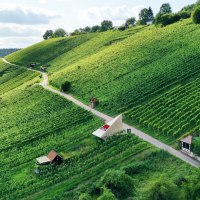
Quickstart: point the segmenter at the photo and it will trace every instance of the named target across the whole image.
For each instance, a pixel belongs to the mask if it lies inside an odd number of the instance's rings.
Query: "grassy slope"
[[[199,106],[198,100],[188,109],[184,109],[187,104],[182,97],[178,106],[173,105],[170,103],[166,106],[157,102],[153,112],[142,106],[150,101],[166,91],[172,89],[180,84],[195,81],[194,79],[199,77],[200,68],[198,62],[200,56],[199,41],[198,39],[200,31],[199,26],[194,24],[188,19],[165,28],[145,27],[137,27],[123,32],[111,31],[104,33],[93,34],[86,36],[78,36],[81,42],[79,46],[71,49],[65,49],[58,57],[57,50],[59,53],[60,45],[56,46],[54,40],[46,41],[7,57],[11,61],[21,62],[24,65],[32,60],[28,53],[33,50],[32,54],[37,56],[38,62],[49,61],[50,65],[48,69],[50,73],[50,83],[58,88],[63,81],[68,79],[72,84],[71,94],[88,104],[88,99],[92,96],[97,97],[100,101],[99,109],[109,114],[115,115],[124,111],[127,115],[127,120],[135,125],[147,128],[147,132],[151,133],[155,136],[167,142],[166,139],[174,140],[173,136],[178,137],[194,130],[199,130],[198,125],[192,122],[187,124],[187,120],[180,121],[180,116],[191,116],[190,112],[196,111],[191,121],[199,121],[199,111],[195,107]],[[164,122],[164,113],[166,114],[165,119],[171,118],[168,116],[175,115],[171,120],[170,125]],[[190,98],[191,93],[186,93],[186,98]],[[198,86],[194,92],[198,94],[199,91]],[[63,40],[69,40],[76,43],[73,38]],[[174,108],[177,108],[177,113],[174,115]],[[85,42],[84,37],[90,38]],[[177,125],[173,126],[174,120]],[[43,50],[48,48],[48,52]],[[156,118],[154,112],[157,112]],[[173,97],[169,96],[168,100]],[[178,87],[177,92],[180,92]]]
[[[14,89],[21,85],[25,82],[27,82],[35,78],[35,82],[36,82],[40,79],[36,77],[39,76],[39,73],[35,72],[28,71],[24,68],[22,67],[10,66],[9,64],[5,64],[1,59],[0,62],[0,95],[7,93],[5,92],[10,92]]]
[[[0,199],[6,200],[19,199],[23,198],[30,199],[54,199],[58,197],[61,199],[77,199],[78,192],[90,187],[94,180],[98,179],[107,168],[119,168],[131,163],[137,162],[138,159],[148,161],[152,164],[147,172],[145,171],[139,174],[135,177],[138,182],[137,188],[141,195],[145,196],[148,192],[148,188],[144,189],[144,185],[147,181],[144,176],[148,177],[149,182],[153,181],[162,174],[164,176],[169,177],[171,173],[170,169],[177,173],[187,176],[195,173],[194,169],[181,161],[166,154],[164,155],[165,163],[161,152],[150,158],[145,154],[151,154],[151,151],[157,151],[146,143],[131,135],[129,135],[112,138],[106,142],[101,142],[92,137],[90,133],[102,124],[100,120],[95,118],[90,114],[68,102],[64,99],[43,89],[39,86],[34,84],[38,79],[38,73],[33,73],[36,78],[25,80],[21,85],[21,76],[17,75],[11,91],[7,92],[10,87],[10,82],[13,78],[12,73],[16,73],[12,71],[7,72],[9,75],[5,82],[4,88],[6,92],[2,94],[2,98],[0,106],[0,119],[1,123],[0,130],[0,149],[1,153],[0,174],[1,179],[0,184],[1,189],[0,193],[1,195]],[[63,164],[55,169],[49,168],[43,168],[41,175],[36,175],[33,171],[35,167],[35,163],[34,159],[39,156],[47,154],[52,149],[58,151],[66,160]],[[144,157],[139,158],[141,152]],[[4,75],[0,80],[5,80]],[[159,173],[155,169],[159,167]],[[1,64],[1,68],[6,68]],[[156,163],[155,167],[152,163]],[[148,153],[147,149],[151,150]]]
[[[151,159],[145,156],[138,159],[137,154],[149,148],[148,144],[131,135],[114,138],[106,142],[101,142],[90,135],[90,133],[103,123],[96,119],[88,113],[57,96],[44,90],[39,86],[32,86],[30,87],[22,86],[9,95],[6,95],[0,107],[1,115],[1,134],[0,141],[3,141],[0,146],[1,152],[0,159],[2,160],[1,165],[1,199],[18,199],[25,197],[28,199],[53,199],[54,196],[59,196],[65,199],[71,199],[76,197],[77,193],[70,194],[70,190],[82,190],[85,186],[85,182],[89,188],[93,181],[98,179],[107,168],[119,168],[142,159],[152,164],[148,171],[145,171],[135,177],[139,184],[137,187],[141,195],[145,196],[148,191],[142,189],[147,180],[144,176],[148,177],[148,181],[150,182],[161,176],[169,177],[172,169],[174,173],[186,176],[195,174],[195,170],[190,167],[181,161],[166,154],[159,158],[160,152]],[[55,169],[44,168],[41,175],[34,174],[34,160],[37,156],[44,155],[53,148],[67,159],[63,164]],[[11,170],[7,171],[8,167]]]
[[[83,43],[87,42],[87,41],[92,39],[97,34],[91,34],[89,35],[82,35],[78,37],[57,38],[41,42],[37,44],[22,50],[9,55],[6,58],[10,61],[14,63],[19,65],[26,66],[33,62],[39,63],[38,64],[38,65],[47,64],[48,62],[62,54],[74,49],[75,48]]]
[[[167,137],[178,137],[195,129],[200,130],[195,122],[190,123],[186,120],[182,121],[179,120],[182,115],[191,115],[192,109],[197,111],[195,120],[199,121],[199,111],[194,108],[199,106],[198,102],[186,110],[176,106],[178,113],[171,121],[170,128],[168,126],[169,124],[164,122],[162,117],[164,113],[173,115],[173,105],[169,104],[167,108],[162,104],[157,105],[155,112],[159,111],[160,115],[156,119],[152,116],[156,122],[144,118],[154,113],[146,113],[145,107],[137,110],[141,105],[156,97],[165,91],[170,89],[179,84],[190,82],[191,77],[195,78],[199,76],[200,68],[198,62],[200,58],[199,40],[198,39],[200,31],[199,26],[192,24],[190,20],[185,20],[165,28],[151,28],[138,33],[117,44],[111,46],[96,54],[82,60],[59,71],[51,76],[51,84],[57,87],[61,84],[63,80],[69,80],[72,84],[72,88],[71,93],[86,103],[90,97],[95,95],[100,101],[100,109],[112,115],[121,112],[128,112],[127,118],[132,115],[130,110],[135,109],[138,115],[142,115],[144,119],[140,118],[139,124],[148,128],[153,126],[153,131],[160,133],[164,132]],[[183,97],[180,103],[183,107],[187,105]],[[128,119],[133,122],[138,123],[134,116]],[[175,120],[177,126],[172,125]],[[199,93],[199,88],[196,88],[196,92]],[[187,93],[189,99],[191,94]]]
[[[11,62],[25,66],[33,62],[41,63],[39,65],[47,64],[51,65],[50,66],[47,71],[52,72],[57,71],[62,68],[74,63],[84,58],[86,58],[101,51],[101,50],[105,49],[111,45],[121,41],[134,34],[146,28],[145,26],[138,26],[140,27],[133,28],[123,32],[114,31],[110,31],[102,33],[86,34],[84,35],[62,38],[47,40],[12,54],[5,57]]]

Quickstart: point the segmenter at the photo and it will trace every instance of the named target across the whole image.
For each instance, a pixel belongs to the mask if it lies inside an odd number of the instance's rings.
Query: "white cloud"
[[[116,7],[112,8],[108,7],[91,7],[81,13],[81,18],[84,19],[103,20],[107,19],[108,20],[112,20],[116,22],[121,22],[130,17],[134,17],[138,18],[138,15],[141,9],[145,7],[141,5],[133,7],[128,7],[124,5],[125,6]]]
[[[0,36],[0,48],[22,48],[27,47],[35,43],[42,41],[42,38],[40,37],[15,37],[1,38]]]
[[[42,34],[41,30],[37,28],[30,26],[24,26],[12,24],[0,24],[0,37],[26,37],[41,36]]]
[[[70,2],[72,0],[39,0],[39,3],[44,4],[46,4],[50,2],[50,1],[57,2]]]
[[[51,21],[49,20],[60,17],[60,15],[54,12],[52,12],[44,10],[37,8],[24,6],[20,6],[12,4],[5,4],[0,6],[0,22],[5,23],[12,23],[24,25],[46,24],[47,24]]]

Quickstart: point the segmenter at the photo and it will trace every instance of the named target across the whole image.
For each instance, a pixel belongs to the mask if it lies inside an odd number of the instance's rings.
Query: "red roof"
[[[106,131],[106,130],[110,128],[110,126],[109,125],[105,125],[101,128]]]
[[[53,150],[48,154],[48,156],[47,157],[52,161],[55,159],[58,154]]]

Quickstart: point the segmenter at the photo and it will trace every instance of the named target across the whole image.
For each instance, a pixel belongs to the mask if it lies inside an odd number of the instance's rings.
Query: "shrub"
[[[147,169],[148,168],[147,164],[149,163],[141,161],[140,162],[136,162],[132,164],[130,164],[124,167],[123,170],[124,170],[126,174],[131,175],[137,174]]]
[[[105,188],[103,194],[98,198],[96,199],[99,200],[116,200],[115,196],[112,192],[111,190]]]
[[[90,195],[86,193],[84,193],[80,195],[78,200],[91,200],[92,199]]]
[[[200,6],[198,6],[194,11],[192,15],[193,22],[197,24],[199,24],[200,22]]]
[[[163,15],[157,15],[156,19],[155,21],[156,25],[161,24],[162,26],[166,26],[170,24],[172,24],[180,20],[181,18],[179,14],[165,14]]]
[[[200,156],[200,138],[195,138],[193,141],[193,146],[192,150],[193,148],[193,153],[194,153],[199,156]]]
[[[164,179],[161,179],[155,182],[154,183],[148,193],[148,198],[146,199],[153,200],[177,200],[179,199],[176,185],[173,183],[169,181]]]
[[[66,92],[68,92],[69,91],[71,87],[71,83],[67,81],[65,81],[65,82],[61,84],[61,89],[60,87],[61,91]]]
[[[103,174],[105,175],[101,178],[101,182],[102,184],[113,192],[117,198],[121,198],[121,197],[125,198],[135,194],[134,193],[135,189],[132,178],[123,171],[117,170],[108,170]]]
[[[182,19],[186,19],[191,17],[191,12],[189,11],[182,11],[180,12],[179,13],[179,14],[181,18]]]
[[[118,27],[119,32],[120,31],[122,31],[126,30],[126,28],[124,24]]]

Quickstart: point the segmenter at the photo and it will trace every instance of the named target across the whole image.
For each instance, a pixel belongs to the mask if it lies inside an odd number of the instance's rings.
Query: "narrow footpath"
[[[124,123],[124,125],[123,123],[124,129],[131,129],[131,131],[132,133],[140,138],[145,141],[160,149],[164,150],[168,152],[174,156],[180,159],[197,168],[199,168],[200,166],[200,162],[184,154],[180,151],[176,150],[168,145],[165,144],[154,138],[143,132],[139,130],[134,127]],[[30,69],[28,70],[40,72],[43,76],[43,82],[42,82],[39,84],[47,90],[59,95],[72,102],[78,106],[92,113],[96,116],[106,121],[109,121],[113,119],[113,118],[88,106],[84,104],[78,100],[73,97],[69,95],[52,88],[48,86],[48,75],[45,73],[35,70]],[[18,66],[16,65],[11,63],[6,60],[7,59],[2,58],[3,62],[4,62],[8,64]]]

